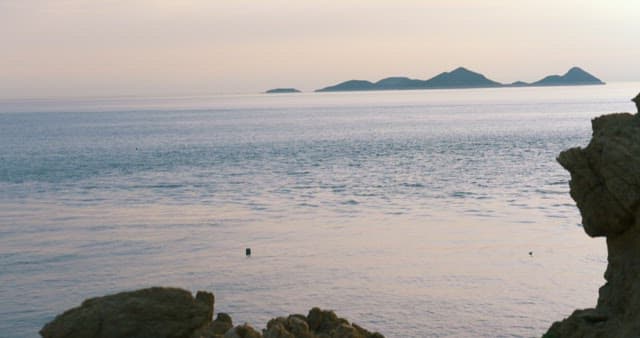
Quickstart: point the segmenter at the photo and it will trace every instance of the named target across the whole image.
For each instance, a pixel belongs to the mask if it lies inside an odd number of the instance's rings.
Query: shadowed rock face
[[[559,163],[571,173],[570,194],[577,204],[582,216],[585,231],[591,236],[612,236],[623,233],[635,224],[635,214],[640,198],[640,120],[635,116],[628,114],[614,114],[597,118],[592,121],[593,133],[592,140],[585,149],[573,148],[562,152],[558,158]]]
[[[605,274],[606,284],[600,288],[598,302],[594,309],[576,310],[571,316],[560,322],[554,323],[544,337],[640,337],[640,116],[624,113],[600,116],[592,121],[593,134],[592,139],[586,148],[572,148],[561,153],[558,158],[559,163],[571,173],[570,192],[580,211],[585,231],[590,237],[606,236],[608,253],[608,265]]]

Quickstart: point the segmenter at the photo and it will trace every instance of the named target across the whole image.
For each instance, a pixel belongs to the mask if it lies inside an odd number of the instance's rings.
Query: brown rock
[[[557,161],[571,173],[570,192],[580,211],[585,231],[589,236],[607,236],[608,264],[605,274],[606,284],[600,288],[598,302],[594,309],[578,310],[565,320],[553,324],[544,337],[640,337],[640,116],[623,113],[603,116],[592,120],[593,136],[587,148],[573,148],[561,153]]]
[[[332,311],[324,311],[317,308],[312,308],[307,316],[307,320],[309,327],[317,337],[346,338],[383,338],[385,337],[378,333],[372,333],[354,324],[350,324],[346,319],[340,318]]]
[[[269,321],[266,328],[263,332],[263,338],[295,338],[297,337],[286,328],[286,321],[283,317],[279,317]]]
[[[214,334],[223,334],[225,333],[232,328],[233,328],[233,323],[231,318],[228,314],[224,313],[218,313],[217,317],[216,318],[211,324],[211,329]]]
[[[380,333],[372,333],[354,324],[350,324],[346,319],[340,318],[332,311],[324,311],[317,308],[313,308],[306,317],[301,315],[290,315],[288,318],[280,317],[270,320],[266,328],[263,333],[265,338],[385,338]]]
[[[145,289],[89,299],[83,302],[81,306],[69,310],[58,316],[51,322],[44,326],[40,333],[45,338],[61,338],[84,337],[107,338],[138,338],[149,337],[184,338],[188,337],[197,329],[209,323],[213,314],[214,296],[210,293],[199,291],[195,299],[188,291],[182,289],[153,287]]]
[[[233,328],[232,318],[227,313],[218,313],[216,319],[207,326],[200,329],[195,332],[192,336],[192,338],[222,338],[226,332]]]
[[[264,338],[385,338],[380,334],[370,332],[337,316],[333,311],[324,311],[317,308],[312,309],[307,316],[296,314],[286,317],[280,317],[270,320],[262,334],[247,324],[234,327],[231,317],[224,313],[218,313],[216,319],[212,322],[214,299],[214,294],[199,291],[194,298],[190,292],[181,289],[153,287],[152,288],[89,299],[83,302],[81,306],[67,311],[45,326],[41,331],[41,335],[46,338],[141,338],[145,337],[164,338],[262,338],[264,333]]]
[[[332,311],[324,311],[317,308],[312,308],[309,312],[307,316],[307,321],[310,329],[318,333],[329,333],[339,326],[339,325],[345,323],[349,323],[344,319],[340,318]]]
[[[224,334],[224,338],[262,338],[262,334],[254,329],[249,325],[245,323],[245,324],[237,326],[229,330]]]
[[[268,322],[267,327],[264,331],[263,334],[265,338],[313,338],[314,336],[310,331],[305,317],[301,315],[290,315],[288,318],[280,317],[273,319]]]
[[[292,315],[287,318],[287,329],[297,338],[311,338],[312,336],[311,332],[310,332],[308,324],[304,316],[296,315]]]

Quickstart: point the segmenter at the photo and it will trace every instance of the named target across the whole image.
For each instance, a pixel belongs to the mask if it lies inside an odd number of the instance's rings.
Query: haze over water
[[[591,119],[602,114],[635,109],[630,101],[640,84],[615,83],[604,86],[450,90],[163,98],[119,98],[0,101],[0,336],[31,337],[57,314],[80,303],[85,298],[128,289],[158,285],[210,290],[216,294],[216,311],[229,312],[236,322],[262,327],[269,318],[308,310],[314,306],[333,309],[341,316],[391,337],[540,336],[552,323],[575,309],[594,305],[607,260],[604,241],[587,237],[579,226],[580,217],[568,193],[568,174],[554,161],[560,150],[588,144]],[[245,258],[244,248],[252,247],[253,257]]]

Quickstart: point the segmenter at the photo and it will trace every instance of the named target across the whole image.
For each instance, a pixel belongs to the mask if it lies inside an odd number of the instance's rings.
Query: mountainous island
[[[301,91],[297,89],[293,88],[274,88],[276,89],[271,89],[266,91],[265,93],[268,94],[290,93],[300,93]]]
[[[538,81],[530,83],[519,81],[509,84],[503,84],[489,79],[480,73],[474,72],[463,67],[460,67],[450,72],[444,72],[430,79],[426,80],[411,79],[406,77],[389,77],[376,82],[372,82],[364,80],[353,80],[347,81],[331,86],[316,90],[318,92],[357,91],[388,90],[435,89],[476,88],[511,87],[556,86],[595,85],[602,85],[606,83],[578,67],[573,67],[563,75],[553,75],[547,76]]]

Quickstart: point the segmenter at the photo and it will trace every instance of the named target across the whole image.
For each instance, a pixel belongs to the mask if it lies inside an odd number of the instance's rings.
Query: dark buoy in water
[[[529,253],[530,256],[533,256],[533,252],[531,250]]]
[[[245,251],[245,253],[247,257],[251,256],[251,248],[246,248]]]

